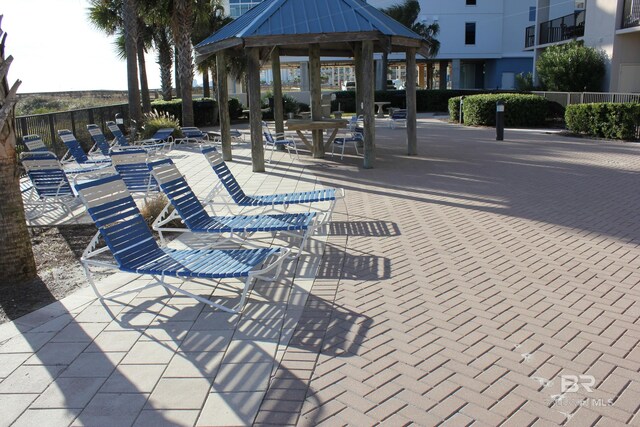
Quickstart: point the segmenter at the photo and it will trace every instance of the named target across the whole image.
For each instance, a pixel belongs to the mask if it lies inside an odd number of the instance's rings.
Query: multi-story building
[[[446,86],[452,88],[514,89],[515,74],[531,72],[533,68],[533,52],[524,50],[520,34],[535,20],[535,0],[452,0],[444,2],[439,0],[420,0],[421,10],[420,20],[427,24],[438,23],[440,28],[438,39],[442,45],[438,54],[434,59],[441,70],[448,62],[448,69]],[[370,0],[371,4],[388,6],[390,2]],[[439,86],[444,87],[442,79]]]
[[[640,0],[536,0],[538,12],[536,22],[525,30],[525,49],[534,52],[536,60],[547,47],[575,40],[581,41],[586,45],[604,51],[607,58],[607,73],[602,90],[612,92],[640,92]]]

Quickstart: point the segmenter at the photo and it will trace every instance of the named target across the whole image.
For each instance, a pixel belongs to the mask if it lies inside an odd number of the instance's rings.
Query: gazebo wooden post
[[[250,124],[251,144],[251,151],[253,172],[265,172],[264,157],[264,150],[262,138],[261,110],[260,93],[260,71],[259,48],[247,48],[248,68],[248,92]]]
[[[231,161],[232,159],[231,138],[230,131],[230,117],[228,105],[228,91],[226,65],[226,55],[224,49],[216,54],[217,80],[217,87],[219,112],[220,128],[222,151],[223,159],[226,161]]]
[[[356,108],[355,108],[357,116],[363,114],[362,107],[363,98],[362,95],[363,91],[362,72],[363,63],[362,65],[362,43],[357,41],[354,45],[354,61],[355,69],[356,95],[355,93]]]
[[[316,43],[309,45],[309,64],[310,86],[312,120],[322,120],[321,92],[321,81],[320,58],[320,45]],[[312,130],[313,142],[313,158],[324,158],[324,147],[322,130]]]
[[[408,155],[417,155],[417,131],[416,116],[417,112],[416,99],[416,49],[410,46],[406,51],[406,98],[407,120],[407,133]]]
[[[369,169],[374,167],[375,159],[375,129],[374,106],[374,73],[373,50],[373,41],[369,40],[362,41],[362,53],[361,57],[362,67],[362,84],[360,87],[362,92],[364,124],[364,157],[363,168]]]
[[[275,127],[276,134],[284,134],[284,115],[283,102],[282,87],[280,67],[280,51],[278,46],[273,48],[271,55],[271,62],[273,78],[274,113]]]

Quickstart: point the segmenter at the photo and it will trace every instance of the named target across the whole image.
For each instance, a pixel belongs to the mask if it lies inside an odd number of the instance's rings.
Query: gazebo
[[[260,62],[270,60],[273,71],[274,113],[276,132],[284,131],[280,62],[280,56],[308,56],[311,100],[311,121],[322,120],[320,56],[343,57],[354,57],[356,73],[356,111],[364,117],[364,168],[373,168],[375,159],[374,77],[374,52],[405,52],[407,69],[406,83],[407,131],[408,155],[417,155],[416,118],[416,53],[428,55],[428,46],[420,36],[362,0],[265,0],[200,43],[195,47],[197,63],[215,54],[218,70],[225,70],[228,56],[244,50],[248,59],[248,94],[253,172],[264,172],[264,153],[261,131],[260,80]],[[219,108],[223,156],[227,160],[231,160],[230,118],[227,108]],[[228,104],[228,90],[225,72],[218,72],[219,106]],[[322,130],[313,130],[314,157],[324,157],[324,149]]]

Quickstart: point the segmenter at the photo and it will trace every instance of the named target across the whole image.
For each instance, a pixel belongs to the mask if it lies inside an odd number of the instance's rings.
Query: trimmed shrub
[[[457,96],[455,97],[449,98],[448,103],[448,109],[451,122],[452,121],[454,121],[459,122],[460,118],[459,113],[461,96]]]
[[[283,97],[283,108],[285,119],[289,113],[297,113],[299,109],[299,104],[294,98],[290,96],[285,94]],[[270,108],[270,111],[262,114],[263,120],[273,120],[274,112],[272,108],[273,96],[271,92],[267,92],[261,99],[261,103],[263,108]]]
[[[174,128],[172,135],[175,139],[183,136],[180,127],[178,119],[172,115],[166,112],[159,112],[156,110],[151,111],[153,112],[144,115],[144,126],[142,130],[142,138],[145,139],[152,137],[159,129],[166,128]]]
[[[495,126],[496,104],[499,100],[503,101],[505,105],[505,126],[511,127],[516,126],[544,126],[548,108],[546,99],[536,95],[516,94],[486,94],[466,97],[463,105],[464,123],[468,125],[474,125]]]
[[[613,139],[634,140],[639,138],[640,116],[640,104],[636,103],[624,103],[620,104],[612,103],[592,103],[590,104],[580,104],[570,105],[566,108],[565,119],[567,127],[571,132],[592,136]]]
[[[217,114],[218,114],[217,104],[215,100],[208,98],[201,98],[193,101],[194,115],[194,122],[195,126],[211,126],[217,124],[218,120]],[[157,100],[152,102],[152,107],[159,112],[165,112],[175,117],[180,118],[182,117],[182,103],[181,99],[174,99],[170,101]]]
[[[230,117],[233,120],[237,120],[242,114],[244,107],[241,103],[237,98],[230,98],[228,101],[228,105]]]

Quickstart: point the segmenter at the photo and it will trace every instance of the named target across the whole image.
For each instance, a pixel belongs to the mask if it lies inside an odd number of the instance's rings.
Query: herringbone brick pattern
[[[343,425],[404,424],[433,425],[576,425],[640,425],[640,191],[640,147],[632,144],[605,143],[527,132],[507,131],[507,142],[496,142],[491,129],[467,129],[431,120],[419,121],[420,157],[405,157],[401,131],[378,130],[379,160],[375,170],[358,170],[359,158],[319,165],[313,172],[328,185],[345,186],[348,197],[333,220],[342,223],[329,238],[324,261],[306,310],[264,400],[255,424]],[[575,387],[566,382],[573,376],[580,382]]]

